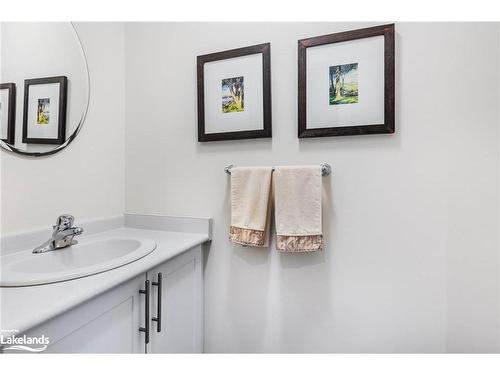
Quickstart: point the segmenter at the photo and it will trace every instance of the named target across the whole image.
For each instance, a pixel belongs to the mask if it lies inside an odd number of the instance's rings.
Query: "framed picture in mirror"
[[[23,143],[34,144],[61,144],[65,142],[66,124],[67,86],[67,76],[52,77],[32,79],[25,80],[24,91],[23,141]]]
[[[298,40],[298,138],[389,133],[395,133],[395,45],[394,24],[383,25]]]
[[[0,86],[0,139],[5,142],[9,144],[14,144],[15,138],[15,124],[16,102],[16,87],[14,83],[1,83]]]
[[[271,122],[271,92],[270,69],[270,43],[257,45],[204,55],[197,57],[198,138],[199,142],[256,138],[268,138],[272,137]]]

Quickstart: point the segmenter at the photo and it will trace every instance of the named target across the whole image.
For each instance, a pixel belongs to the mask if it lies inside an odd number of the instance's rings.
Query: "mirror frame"
[[[86,119],[90,103],[90,97],[91,85],[89,69],[88,62],[84,47],[80,36],[77,31],[73,22],[69,22],[75,34],[79,44],[84,60],[85,71],[87,79],[87,99],[85,104],[85,108],[78,124],[76,128],[73,132],[64,142],[53,149],[48,151],[42,152],[30,152],[22,150],[16,147],[5,142],[0,140],[0,147],[5,151],[11,152],[20,155],[30,157],[39,157],[48,156],[56,153],[66,148],[76,137],[80,131]]]

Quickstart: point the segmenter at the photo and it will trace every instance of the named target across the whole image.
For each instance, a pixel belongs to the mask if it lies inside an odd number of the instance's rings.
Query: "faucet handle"
[[[59,216],[56,223],[53,227],[54,230],[59,231],[65,230],[72,227],[73,225],[74,220],[74,216],[68,214],[64,214]]]

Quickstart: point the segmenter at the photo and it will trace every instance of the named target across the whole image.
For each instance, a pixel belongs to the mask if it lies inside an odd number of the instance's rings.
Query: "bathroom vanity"
[[[126,215],[101,222],[81,224],[88,233],[79,240],[81,245],[90,248],[94,244],[107,242],[115,244],[118,237],[126,245],[127,240],[146,239],[155,245],[154,250],[134,261],[110,270],[75,279],[39,285],[0,288],[1,308],[0,326],[5,336],[49,337],[49,343],[43,352],[62,353],[172,353],[176,352],[195,353],[203,351],[203,250],[211,236],[211,219],[204,219],[141,215]],[[31,234],[21,237],[1,239],[7,248],[19,247],[24,248],[40,238],[42,234]],[[26,351],[7,349],[9,345],[2,345],[0,350],[6,353]],[[70,257],[64,260],[69,266],[77,257]],[[33,257],[44,256],[48,254],[33,254]],[[55,250],[64,255],[65,249]]]

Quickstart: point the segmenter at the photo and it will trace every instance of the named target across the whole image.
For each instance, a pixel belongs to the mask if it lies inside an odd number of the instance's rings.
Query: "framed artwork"
[[[15,124],[16,102],[16,88],[15,83],[2,83],[0,86],[0,139],[5,142],[10,144],[14,144],[15,138]]]
[[[389,133],[395,133],[395,57],[394,24],[378,26],[298,40],[298,138]]]
[[[34,144],[61,144],[65,142],[66,124],[67,84],[67,77],[63,76],[51,77],[25,80],[24,93],[23,139],[23,143]]]
[[[257,45],[204,55],[197,57],[198,138],[198,142],[272,137],[271,118],[270,51],[270,43]]]

